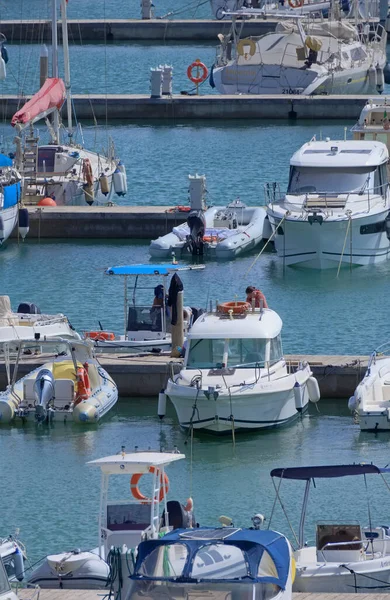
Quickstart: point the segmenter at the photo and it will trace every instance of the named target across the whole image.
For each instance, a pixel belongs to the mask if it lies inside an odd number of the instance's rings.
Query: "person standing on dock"
[[[254,298],[255,302],[255,308],[268,308],[268,305],[264,294],[258,289],[254,286],[248,286],[245,291],[246,295],[247,295],[246,300],[246,302],[250,303],[252,306],[252,301]]]

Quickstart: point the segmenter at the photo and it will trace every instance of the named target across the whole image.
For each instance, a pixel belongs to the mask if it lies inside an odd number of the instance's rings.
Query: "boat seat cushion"
[[[71,360],[63,360],[58,362],[53,362],[53,373],[54,379],[66,379],[71,380],[75,382],[77,374],[76,373],[73,361]],[[76,366],[80,367],[84,366],[78,362]]]
[[[58,402],[64,402],[68,403],[72,402],[74,398],[75,387],[73,381],[69,379],[56,379],[54,384],[55,394],[55,403],[58,404]]]
[[[30,402],[30,403],[35,401],[34,386],[35,382],[35,378],[25,378],[23,382],[23,394],[24,400]]]

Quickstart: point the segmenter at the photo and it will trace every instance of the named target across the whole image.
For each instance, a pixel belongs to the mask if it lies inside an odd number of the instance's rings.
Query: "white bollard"
[[[159,68],[152,69],[150,70],[151,96],[153,98],[160,98],[162,94],[162,84],[163,74],[161,69]]]
[[[163,78],[162,81],[162,95],[172,95],[172,81],[173,67],[170,65],[160,65],[159,67],[162,71]]]
[[[199,175],[197,174],[194,176],[189,175],[189,190],[190,202],[191,210],[206,210],[206,179],[205,175]]]
[[[141,0],[141,18],[144,19],[152,19],[152,11],[153,5],[152,0]]]

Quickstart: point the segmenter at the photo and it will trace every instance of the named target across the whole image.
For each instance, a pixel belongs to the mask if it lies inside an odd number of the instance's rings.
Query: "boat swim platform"
[[[188,214],[166,206],[64,206],[50,207],[28,206],[28,195],[24,200],[29,213],[29,225],[30,229],[25,244],[28,239],[59,239],[63,238],[74,239],[144,239],[151,240],[172,231],[172,228],[185,222]],[[16,238],[18,234],[18,228],[15,228],[12,237]]]
[[[108,590],[87,590],[39,589],[39,596],[33,596],[37,600],[65,600],[101,600],[104,598],[109,600]],[[350,593],[292,593],[292,600],[352,600],[356,598],[356,594]],[[359,600],[390,600],[390,593],[368,593],[366,594],[359,594]],[[18,589],[18,596],[19,600],[30,600],[36,591],[35,589]],[[226,600],[226,593],[221,593],[221,600]],[[110,596],[112,600],[114,599],[114,596]],[[213,596],[216,600],[218,596]]]
[[[320,120],[335,119],[357,121],[362,109],[372,95],[328,95],[308,96],[288,94],[282,95],[255,95],[249,94],[221,95],[217,94],[195,95],[174,94],[155,98],[145,94],[74,94],[72,100],[79,120],[105,120],[107,115],[110,122],[116,120],[134,122],[141,120],[146,122],[161,121],[174,123],[189,120],[204,120],[209,127],[209,120],[220,121],[246,119],[299,120],[303,119]],[[31,96],[22,98],[16,95],[5,94],[0,97],[0,115],[3,121],[9,120]],[[149,73],[145,71],[145,84],[148,84]]]
[[[120,397],[124,398],[157,396],[160,391],[165,388],[168,378],[181,370],[182,360],[173,358],[167,353],[153,354],[133,354],[125,351],[121,353],[97,353],[97,357],[102,366],[109,374],[117,384]],[[365,374],[368,358],[363,356],[335,355],[286,355],[286,360],[293,369],[300,361],[307,360],[311,367],[313,374],[318,381],[322,398],[331,399],[344,399],[350,397]],[[20,361],[18,374],[21,378],[44,363],[52,360],[53,355],[44,354],[23,356]],[[0,361],[0,390],[4,390],[7,386],[6,371],[4,361],[1,356]],[[13,365],[11,360],[11,374],[13,371]]]

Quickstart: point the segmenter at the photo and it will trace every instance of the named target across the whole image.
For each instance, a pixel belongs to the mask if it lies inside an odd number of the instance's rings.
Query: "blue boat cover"
[[[4,186],[3,190],[4,196],[4,202],[3,207],[4,209],[9,208],[17,204],[21,196],[21,186],[19,182],[12,185]]]
[[[313,478],[333,478],[366,474],[379,474],[382,470],[371,464],[352,464],[348,465],[335,465],[313,466],[303,467],[281,468],[273,469],[271,472],[271,477],[276,477],[285,479],[302,480],[309,480]]]
[[[105,271],[105,274],[110,275],[120,275],[125,276],[130,275],[134,276],[141,275],[167,275],[179,271],[204,269],[204,265],[198,265],[194,266],[188,265],[177,265],[170,263],[172,264],[143,264],[123,266],[115,266],[110,268]]]
[[[12,166],[12,159],[5,155],[0,153],[0,167],[8,167]]]
[[[281,589],[285,589],[290,569],[290,549],[286,538],[281,534],[271,530],[237,529],[233,534],[223,537],[225,528],[217,529],[203,527],[198,529],[176,529],[159,539],[143,541],[139,544],[134,574],[130,579],[148,579],[144,570],[140,571],[142,563],[149,554],[158,547],[177,543],[184,544],[188,550],[187,560],[181,576],[173,579],[177,581],[183,580],[191,581],[191,571],[195,554],[207,544],[220,544],[237,547],[244,553],[249,570],[249,577],[251,582],[269,583],[278,585]],[[268,552],[274,562],[277,572],[277,577],[258,575],[259,566],[264,551]],[[183,537],[191,531],[195,537],[199,533],[199,539],[190,539]],[[221,532],[221,538],[214,537],[216,530]],[[212,535],[207,539],[208,529]],[[160,578],[150,577],[151,581]]]

